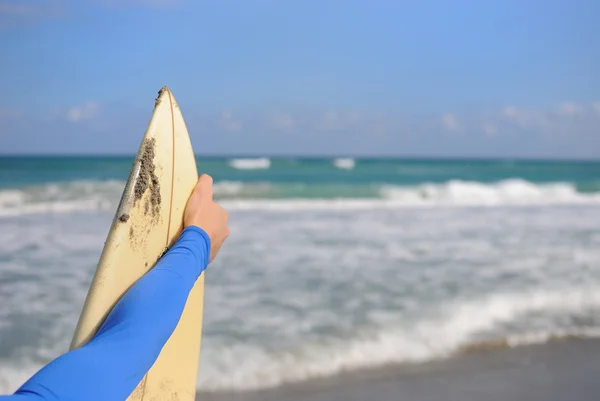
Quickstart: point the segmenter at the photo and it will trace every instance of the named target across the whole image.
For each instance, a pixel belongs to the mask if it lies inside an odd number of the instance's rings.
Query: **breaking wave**
[[[244,170],[267,169],[271,166],[271,161],[267,158],[246,158],[242,159],[233,159],[229,161],[229,165],[235,169]]]
[[[489,183],[451,181],[440,184],[423,184],[414,186],[378,185],[360,185],[339,187],[320,184],[305,184],[251,183],[232,181],[215,182],[214,195],[232,209],[265,209],[282,210],[394,208],[428,206],[483,206],[600,204],[600,192],[579,192],[573,184],[563,183],[537,184],[518,179]],[[93,181],[89,180],[0,190],[0,217],[15,216],[37,213],[64,213],[83,210],[110,210],[115,207],[124,187],[124,181]]]
[[[297,349],[280,352],[237,344],[216,346],[209,344],[204,345],[198,386],[200,391],[240,391],[280,386],[287,383],[334,375],[343,372],[394,364],[420,362],[444,358],[460,353],[492,348],[517,346],[544,343],[563,338],[600,338],[600,318],[597,312],[600,307],[600,287],[593,290],[541,291],[518,293],[496,294],[486,298],[460,302],[446,307],[435,316],[426,317],[416,321],[350,335],[346,338],[319,343],[309,343]]]

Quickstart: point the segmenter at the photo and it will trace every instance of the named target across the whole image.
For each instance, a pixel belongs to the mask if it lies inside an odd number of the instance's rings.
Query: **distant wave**
[[[347,192],[342,196],[317,197],[313,192],[311,199],[303,198],[301,194],[291,198],[284,199],[271,197],[262,192],[260,197],[266,199],[253,199],[249,196],[244,196],[254,184],[244,184],[239,187],[237,195],[226,200],[228,207],[235,209],[263,209],[289,211],[311,209],[358,209],[424,207],[456,207],[475,206],[484,207],[507,206],[580,205],[600,204],[600,192],[581,193],[573,184],[565,183],[537,184],[518,179],[513,179],[492,183],[484,183],[460,181],[451,181],[440,184],[424,184],[413,186],[379,185],[375,187],[372,196],[364,196],[365,191],[361,189],[360,196],[353,197],[351,192]],[[278,196],[286,192],[273,186],[269,191],[277,191]]]
[[[386,327],[370,332],[349,334],[348,337],[323,343],[308,343],[300,348],[279,353],[239,344],[214,348],[207,345],[204,349],[198,385],[199,391],[240,391],[279,386],[286,383],[333,375],[343,372],[394,364],[426,361],[444,358],[463,352],[471,352],[494,348],[507,348],[548,342],[564,338],[600,338],[600,322],[596,312],[600,305],[600,288],[586,291],[573,289],[565,291],[553,290],[518,293],[496,294],[486,298],[460,302],[446,306],[439,316],[427,318],[395,327]]]
[[[266,158],[241,158],[239,159],[233,159],[228,162],[230,166],[236,169],[245,170],[264,169],[268,169],[271,165],[270,159]]]
[[[338,159],[334,159],[332,163],[336,167],[340,169],[344,169],[349,170],[354,169],[356,163],[354,159],[350,158],[336,158]]]
[[[225,200],[234,207],[245,208],[273,208],[277,209],[346,208],[396,207],[431,206],[488,206],[533,205],[584,204],[600,204],[600,192],[579,192],[572,183],[559,183],[538,184],[519,179],[512,179],[491,183],[485,183],[462,181],[457,180],[439,184],[422,184],[414,186],[381,185],[343,186],[338,193],[331,189],[336,186],[310,184],[252,183],[223,181],[215,184],[215,194]]]
[[[328,185],[263,183],[247,183],[236,181],[217,181],[214,188],[215,196],[231,209],[246,210],[256,209],[290,211],[298,210],[323,209],[328,210],[347,209],[397,208],[414,207],[507,206],[600,204],[600,192],[579,193],[573,184],[565,183],[537,184],[518,179],[514,179],[491,183],[484,183],[460,181],[451,181],[440,184],[423,184],[415,186],[375,185],[353,187],[344,185],[338,194]],[[15,216],[38,213],[62,213],[85,210],[111,210],[115,208],[125,185],[124,181],[89,181],[61,182],[21,188],[0,190],[0,217]]]
[[[481,205],[485,206],[506,205],[529,205],[593,203],[600,203],[600,193],[579,193],[573,184],[567,183],[536,184],[521,179],[510,179],[492,183],[483,183],[454,180],[441,184],[424,184],[414,187],[385,186],[380,189],[382,198],[409,205],[457,205],[476,206]]]

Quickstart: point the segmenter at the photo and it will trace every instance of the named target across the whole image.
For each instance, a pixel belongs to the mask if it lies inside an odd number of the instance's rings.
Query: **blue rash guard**
[[[210,255],[210,239],[206,232],[196,226],[188,226],[176,243],[158,262],[154,267],[128,290],[115,306],[98,332],[88,343],[59,357],[44,367],[24,384],[13,396],[0,396],[1,401],[37,401],[41,400],[64,401],[122,401],[129,396],[156,360],[162,348],[173,332],[180,318],[190,291],[197,279],[208,266]]]

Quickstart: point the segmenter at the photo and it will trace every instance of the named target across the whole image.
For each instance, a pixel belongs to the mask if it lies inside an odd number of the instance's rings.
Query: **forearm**
[[[204,270],[208,264],[210,252],[210,240],[207,234],[197,227],[188,227],[173,247],[159,260],[154,268],[144,276],[121,298],[95,336],[88,345],[92,345],[106,337],[127,331],[127,336],[122,336],[124,340],[130,341],[134,347],[140,343],[146,351],[145,345],[164,345],[174,330],[181,316],[190,291],[197,279]]]
[[[154,362],[179,321],[189,294],[195,282],[208,265],[210,254],[210,239],[204,231],[196,227],[187,227],[177,242],[150,271],[131,287],[116,305],[98,332],[89,343],[58,358],[42,369],[17,391],[15,400],[38,399],[67,401],[84,399],[92,401],[124,400],[134,389]]]

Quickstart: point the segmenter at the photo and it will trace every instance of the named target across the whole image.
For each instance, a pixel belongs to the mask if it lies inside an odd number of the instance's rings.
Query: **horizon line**
[[[307,154],[243,154],[203,153],[195,153],[195,158],[243,159],[257,159],[261,158],[278,159],[338,159],[349,158],[357,160],[373,159],[416,160],[444,160],[453,161],[462,160],[485,161],[512,161],[565,162],[600,162],[600,158],[545,156],[497,156],[485,155],[481,156],[467,155],[458,156],[448,155],[365,155],[339,154],[315,154],[311,155]],[[135,157],[137,153],[18,153],[0,153],[0,158],[33,158],[37,157],[54,158],[89,158],[93,159],[98,158],[131,158]]]

